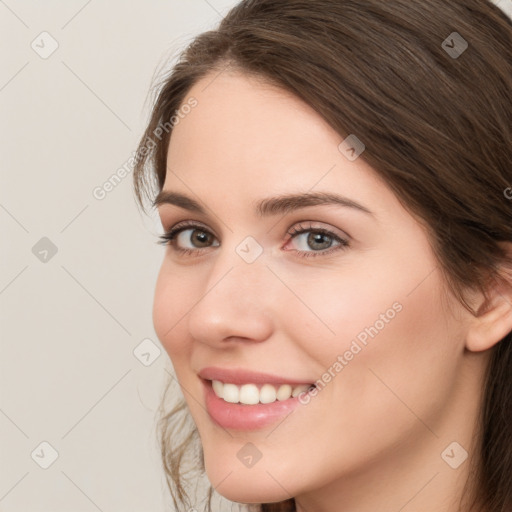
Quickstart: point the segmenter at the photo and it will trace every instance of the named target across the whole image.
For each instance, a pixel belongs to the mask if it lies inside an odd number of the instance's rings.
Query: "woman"
[[[188,510],[194,501],[187,486],[203,471],[220,496],[260,511],[357,512],[370,511],[503,512],[512,510],[512,206],[508,192],[512,184],[512,23],[500,9],[483,0],[260,0],[240,2],[223,20],[218,29],[197,36],[162,85],[140,146],[134,176],[139,203],[149,198],[158,209],[167,248],[156,286],[153,316],[156,333],[170,357],[185,399],[162,417],[161,441],[164,465],[176,510]]]

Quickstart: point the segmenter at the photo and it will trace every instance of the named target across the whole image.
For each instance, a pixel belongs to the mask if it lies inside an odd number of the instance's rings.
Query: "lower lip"
[[[300,404],[298,396],[282,401],[276,400],[274,403],[249,405],[238,403],[229,403],[218,397],[213,390],[211,381],[201,379],[205,389],[205,400],[207,410],[212,420],[220,426],[227,429],[244,430],[255,430],[266,426],[291,413]]]

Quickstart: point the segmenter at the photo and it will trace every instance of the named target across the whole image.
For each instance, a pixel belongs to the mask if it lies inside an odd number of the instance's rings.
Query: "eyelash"
[[[291,239],[305,232],[312,232],[326,235],[340,244],[333,247],[319,251],[295,251],[299,256],[305,258],[312,257],[325,256],[339,250],[346,250],[350,245],[348,241],[340,237],[331,231],[324,228],[314,228],[311,226],[304,227],[301,223],[299,226],[295,226],[287,232]],[[176,248],[174,242],[176,236],[183,231],[194,228],[202,231],[213,236],[210,232],[201,225],[190,222],[185,222],[178,225],[162,235],[159,236],[158,244],[165,245],[169,245],[177,252],[182,255],[191,257],[200,256],[201,249]]]

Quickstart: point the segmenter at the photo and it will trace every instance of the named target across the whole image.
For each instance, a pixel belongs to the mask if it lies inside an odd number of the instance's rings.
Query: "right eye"
[[[183,224],[183,223],[174,227],[159,237],[160,239],[158,243],[165,245],[169,245],[173,250],[183,254],[191,254],[196,252],[203,248],[211,247],[212,245],[212,241],[216,239],[212,234],[201,225],[189,223]],[[214,246],[218,246],[221,244],[218,243],[213,245]],[[187,244],[191,244],[191,247],[186,247]]]

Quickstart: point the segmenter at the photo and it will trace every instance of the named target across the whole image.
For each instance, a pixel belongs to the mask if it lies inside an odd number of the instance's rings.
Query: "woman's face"
[[[185,227],[167,248],[157,282],[153,315],[155,330],[170,357],[201,439],[208,478],[220,494],[236,502],[280,501],[368,471],[395,471],[414,446],[451,471],[439,456],[455,434],[440,427],[452,407],[464,349],[465,322],[463,309],[444,290],[440,271],[422,226],[403,208],[389,188],[361,158],[313,110],[292,95],[239,74],[209,74],[194,86],[189,95],[197,100],[174,128],[168,152],[168,171],[163,190],[186,196],[200,205],[204,212],[187,208],[191,204],[160,201],[159,212],[165,231],[186,221],[199,227]],[[230,384],[268,384],[260,397],[253,387],[219,386],[219,392],[234,402],[241,388],[244,401],[263,399],[270,404],[233,404],[214,395],[209,379]],[[273,203],[284,196],[321,193],[341,196],[361,207],[303,199]],[[286,399],[287,384],[317,384],[316,392]],[[206,368],[241,371],[236,374],[214,372],[198,375]],[[276,378],[245,375],[244,371],[271,374]],[[284,394],[272,404],[273,390]]]

